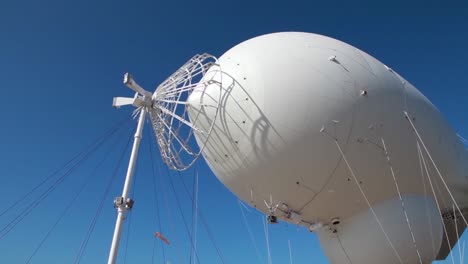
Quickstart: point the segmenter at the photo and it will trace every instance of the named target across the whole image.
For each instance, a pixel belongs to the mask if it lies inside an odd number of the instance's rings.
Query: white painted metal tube
[[[136,132],[134,138],[134,142],[131,154],[127,171],[126,178],[122,194],[123,199],[125,203],[129,193],[134,173],[136,163],[144,125],[146,110],[142,108],[139,118]],[[121,232],[123,223],[125,221],[127,212],[128,212],[129,208],[125,205],[117,207],[118,213],[114,233],[108,260],[108,264],[115,264],[117,256],[120,239]]]

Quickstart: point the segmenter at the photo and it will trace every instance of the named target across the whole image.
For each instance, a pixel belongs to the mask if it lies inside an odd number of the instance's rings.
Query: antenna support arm
[[[123,83],[128,87],[134,91],[144,96],[151,97],[152,95],[151,93],[145,90],[139,85],[136,83],[131,74],[127,73],[125,73],[124,76]]]

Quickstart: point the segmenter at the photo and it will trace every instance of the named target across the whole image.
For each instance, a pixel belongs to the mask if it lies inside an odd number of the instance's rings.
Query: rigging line
[[[192,205],[191,203],[192,209],[192,216],[191,229],[190,231],[192,239],[192,243],[194,244],[194,247],[190,248],[189,257],[189,264],[192,264],[193,248],[196,248],[195,247],[195,245],[193,237],[194,237],[194,220],[195,212],[194,208],[195,204],[195,199],[193,199],[195,194],[195,180],[193,181],[192,190]]]
[[[222,263],[225,263],[220,250],[215,241],[211,231],[202,213],[201,209],[199,209],[198,212],[199,217],[202,223],[206,230],[211,243],[215,248],[218,256]],[[181,181],[185,191],[189,198],[191,199],[189,191],[184,181],[180,172],[181,171],[177,171],[179,178],[180,182]]]
[[[419,133],[408,114],[405,110],[404,112],[406,118],[409,122],[415,133],[418,139],[421,143],[425,151],[442,182],[447,190],[447,191],[458,210],[466,226],[468,226],[468,222],[462,212],[457,202],[451,192],[450,189],[447,184],[436,164],[427,148]]]
[[[169,219],[168,219],[170,224],[169,225],[172,230],[176,239],[176,241],[180,241],[178,235],[173,219],[175,219],[175,217],[173,217],[173,214],[170,206],[169,205],[169,198],[168,194],[165,189],[165,187],[166,183],[164,182],[162,177],[159,177],[159,181],[162,187],[161,189],[163,194],[164,206],[165,204],[167,214]],[[183,255],[181,250],[180,247],[176,247],[178,253],[177,256],[179,263],[183,263],[182,262],[181,260]],[[158,172],[160,172],[161,171],[158,164]],[[158,174],[161,175],[161,173]]]
[[[348,168],[357,186],[368,206],[375,219],[377,222],[387,241],[390,245],[392,249],[397,257],[400,263],[403,264],[403,262],[395,247],[394,246],[385,230],[384,229],[382,224],[376,213],[373,208],[364,191],[360,185],[358,180],[348,161],[339,144],[337,139],[335,137],[334,139],[335,143]]]
[[[426,216],[429,222],[430,228],[430,232],[432,245],[432,249],[435,251],[436,249],[434,239],[433,229],[432,222],[429,211],[429,204],[425,176],[424,178],[423,167],[421,157],[419,154],[419,150],[418,152],[418,156],[421,173],[421,177],[423,185],[424,191],[425,200],[426,212]]]
[[[105,141],[101,141],[101,142],[93,147],[89,152],[84,155],[60,177],[40,195],[40,197],[36,199],[32,202],[24,209],[12,220],[0,230],[0,240],[6,236],[10,232],[27,216],[43,201],[65,180],[65,178],[72,174],[81,164],[83,162],[87,160],[91,155],[93,153],[101,146],[102,146]],[[116,129],[113,133],[115,133]]]
[[[467,141],[464,137],[457,133],[457,135],[462,142],[463,143],[466,145],[468,145],[468,139]]]
[[[433,194],[439,214],[443,229],[447,242],[449,248],[452,261],[452,264],[455,264],[452,249],[446,228],[442,215],[442,213],[432,182],[427,165],[421,149],[418,141],[417,143],[418,155],[420,156],[423,165]],[[423,170],[422,173],[424,173]]]
[[[192,200],[192,237],[194,241],[194,247],[196,250],[197,242],[197,220],[198,200],[198,165],[196,169],[194,172],[195,176],[193,184],[193,189],[192,193],[194,198]],[[190,259],[189,264],[193,263],[192,262],[193,253],[191,249],[190,255]]]
[[[349,256],[346,250],[345,249],[343,244],[339,236],[339,234],[337,230],[335,230],[336,232],[336,236],[339,244],[345,256],[349,262],[351,264],[352,264],[351,258]]]
[[[460,264],[464,263],[464,259],[465,253],[464,255],[465,251],[465,241],[463,241],[462,252],[461,256],[462,256]]]
[[[157,163],[157,171],[159,176],[160,174],[160,177],[158,177],[161,188],[163,195],[164,204],[166,209],[167,215],[169,219],[169,227],[173,230],[171,230],[174,234],[176,241],[179,241],[177,230],[174,224],[174,219],[171,208],[169,205],[169,201],[168,194],[166,191],[166,185],[164,180],[162,176],[162,172],[160,163]],[[183,254],[182,253],[180,249],[180,247],[176,247],[177,251],[178,251],[177,258],[179,259],[179,263],[183,263],[181,260]],[[153,137],[150,137],[150,142],[152,143],[153,141]],[[152,161],[153,163],[158,160],[154,159]]]
[[[437,180],[434,180],[433,183],[434,184],[436,193],[439,195],[440,200],[441,208],[445,208],[443,209],[448,210],[449,207],[448,204],[453,204],[450,201],[451,199],[449,198],[449,202],[446,202],[446,196],[444,196],[439,183]],[[431,168],[432,167],[428,167],[429,171]]]
[[[250,214],[251,212],[252,214],[252,210],[249,210],[251,209],[247,207],[246,203],[243,202],[239,199],[237,199],[237,201],[239,204],[240,205],[243,207],[244,207],[245,211],[248,211],[246,212]],[[254,213],[256,212],[255,210]]]
[[[246,204],[245,204],[239,199],[237,199],[239,205],[243,207],[248,213],[249,213],[253,212],[248,208]]]
[[[288,240],[288,244],[289,252],[290,264],[293,264],[292,258],[291,245],[289,238]]]
[[[100,203],[97,209],[94,217],[81,244],[80,248],[75,260],[75,263],[79,263],[84,254],[84,253],[95,226],[100,215],[101,214],[105,199],[107,196],[115,179],[119,169],[120,169],[122,162],[123,159],[130,143],[132,136],[133,133],[131,133],[127,142],[118,161],[113,174],[109,180],[103,195],[100,201]]]
[[[81,156],[91,152],[95,149],[92,147],[104,141],[109,137],[113,135],[119,128],[127,121],[131,119],[127,117],[122,120],[120,120],[117,124],[113,126],[109,129],[102,135],[97,138],[89,145],[84,149],[74,156],[63,165],[54,171],[29,191],[18,199],[12,204],[1,212],[0,213],[0,217],[2,216],[18,204],[25,200],[28,197],[36,190],[56,175],[61,171],[71,164]]]
[[[126,237],[124,249],[124,258],[123,263],[125,264],[127,259],[128,246],[129,242],[130,234],[131,230],[132,216],[134,214],[129,214],[128,221],[128,227]],[[134,182],[135,184],[135,181]],[[132,196],[133,198],[133,195]]]
[[[97,221],[101,214],[104,203],[114,181],[117,175],[119,170],[121,167],[123,158],[124,158],[129,146],[135,129],[133,129],[130,134],[116,165],[112,174],[108,182],[105,190],[102,196],[98,207],[90,225],[81,244],[77,255],[74,262],[75,264],[80,263],[85,251],[90,238],[97,222]]]
[[[400,189],[398,184],[390,157],[390,155],[386,147],[385,141],[384,140],[381,136],[381,140],[383,148],[387,161],[388,164],[390,168],[391,173],[401,204],[402,209],[411,235],[412,241],[419,259],[420,264],[423,264],[423,262],[417,245],[412,227],[408,216],[404,200],[403,200]]]
[[[270,251],[269,234],[267,219],[266,217],[262,216],[262,220],[264,228],[265,239],[266,243],[267,253],[268,264],[272,264],[271,252]]]
[[[156,183],[156,177],[154,164],[153,159],[154,161],[153,155],[152,144],[152,136],[150,130],[148,130],[149,138],[150,138],[148,146],[149,146],[149,150],[151,163],[152,181],[155,204],[155,209],[156,213],[155,215],[154,222],[157,222],[158,228],[160,232],[163,232],[160,215],[159,206],[158,195]],[[165,248],[162,240],[159,240],[161,248],[163,259],[163,263],[166,264]],[[152,264],[154,263],[155,253],[156,239],[153,240],[152,260]]]
[[[256,242],[252,232],[249,226],[243,209],[240,200],[238,200],[239,207],[242,215],[244,224],[247,230],[252,244],[253,244],[259,263],[264,263],[263,259],[260,256],[259,250]]]
[[[456,212],[455,207],[452,203],[453,214],[454,218],[455,231],[456,230],[457,241],[460,241],[460,239],[458,227]],[[460,263],[462,263],[461,260],[462,262],[461,247],[460,242],[456,243],[458,244],[459,255],[460,259]]]
[[[168,176],[171,187],[174,194],[179,211],[182,217],[183,222],[186,230],[186,232],[189,238],[191,247],[193,248],[194,247],[192,237],[189,230],[186,219],[183,213],[181,205],[174,186],[172,178],[168,170],[167,166],[165,166]],[[198,263],[200,263],[197,251],[195,250],[194,250],[196,257]]]
[[[195,218],[194,225],[194,230],[195,234],[194,236],[195,242],[194,240],[195,248],[197,247],[198,240],[197,242],[198,224],[198,210],[199,202],[198,204],[199,194],[199,167],[197,162],[196,169],[196,173],[195,196],[195,209],[194,214],[195,212],[194,220]]]
[[[179,207],[179,211],[183,219],[185,227],[190,239],[191,245],[192,249],[193,247],[193,243],[185,218],[181,209],[180,203],[176,192],[175,191],[175,190],[172,179],[168,170],[166,166],[166,171],[169,177],[170,183],[176,199],[178,207]],[[160,167],[160,165],[158,162],[158,170],[161,175]],[[167,204],[167,198],[166,201],[166,205],[169,212],[170,212],[169,206]],[[198,255],[195,250],[197,261],[198,259]],[[164,198],[166,198],[165,196]],[[174,229],[175,231],[175,228]]]
[[[47,232],[46,234],[35,249],[26,262],[26,264],[30,263],[32,259],[40,249],[45,242],[56,227],[67,213],[71,207],[76,201],[77,199],[83,191],[89,184],[92,180],[93,180],[98,168],[101,167],[104,162],[109,156],[108,154],[115,149],[116,144],[112,144],[108,151],[105,154],[103,158],[93,169],[86,180],[85,181],[81,186],[78,191],[66,207],[62,212],[59,217],[56,221],[50,228]]]

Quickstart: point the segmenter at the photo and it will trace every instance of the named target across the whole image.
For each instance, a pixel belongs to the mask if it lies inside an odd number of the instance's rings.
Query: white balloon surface
[[[211,84],[193,92],[188,100],[193,112],[201,112],[198,108],[211,103],[220,106],[214,110],[207,108],[198,119],[199,127],[215,125],[210,136],[195,132],[198,142],[207,142],[202,155],[221,182],[242,200],[263,212],[317,231],[325,251],[332,263],[388,264],[401,262],[411,264],[420,263],[418,252],[424,263],[430,263],[440,251],[443,235],[441,212],[452,210],[451,197],[455,199],[462,209],[468,206],[468,173],[466,152],[453,131],[436,108],[413,86],[394,71],[366,53],[343,42],[320,35],[306,33],[286,32],[265,35],[248,40],[234,47],[221,56],[205,75],[203,82]],[[444,183],[436,173],[435,163],[452,195],[444,189]],[[433,195],[429,184],[439,185],[439,192]],[[423,161],[429,169],[424,170]]]

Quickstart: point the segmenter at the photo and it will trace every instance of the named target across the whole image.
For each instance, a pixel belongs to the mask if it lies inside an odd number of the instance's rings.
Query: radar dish
[[[217,87],[221,87],[218,81],[204,77],[209,68],[217,63],[217,59],[213,56],[208,54],[203,54],[195,56],[186,63],[160,85],[156,89],[152,96],[152,105],[148,109],[152,125],[161,153],[163,161],[172,169],[181,171],[189,168],[198,158],[202,152],[208,140],[213,128],[218,111],[220,98],[210,98],[208,103],[202,100],[193,102],[187,100],[194,91],[204,94],[207,87],[215,82]],[[209,107],[209,112],[215,113],[215,118],[209,119],[203,118],[203,120],[199,117],[204,115]],[[197,134],[197,142],[193,141]]]

